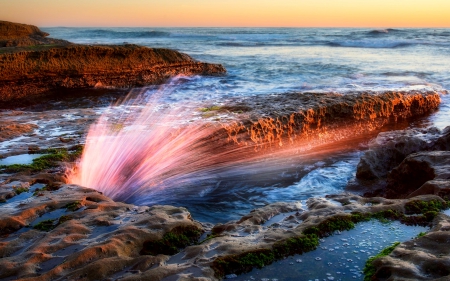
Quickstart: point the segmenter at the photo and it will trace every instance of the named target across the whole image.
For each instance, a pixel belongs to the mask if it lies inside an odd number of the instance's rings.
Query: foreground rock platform
[[[239,220],[217,225],[201,224],[193,220],[186,208],[167,206],[137,206],[115,202],[94,190],[73,185],[63,185],[59,187],[35,189],[33,182],[17,182],[0,186],[3,192],[11,191],[0,211],[0,278],[19,280],[46,280],[64,278],[72,280],[101,280],[105,279],[144,280],[219,280],[226,274],[243,272],[257,266],[258,262],[242,267],[239,263],[228,267],[221,267],[223,261],[238,260],[248,255],[275,252],[281,255],[277,258],[312,250],[318,245],[305,246],[291,244],[291,248],[285,248],[290,241],[309,239],[315,243],[319,237],[352,228],[354,223],[376,215],[388,219],[403,219],[411,222],[432,224],[433,228],[423,239],[440,236],[447,227],[449,218],[441,213],[432,221],[415,208],[418,201],[433,204],[446,204],[441,198],[431,195],[401,200],[393,200],[381,198],[366,198],[350,194],[333,195],[328,198],[310,198],[305,207],[298,203],[274,203],[253,211]],[[438,252],[439,259],[428,259],[428,264],[424,269],[439,266],[448,253]],[[417,250],[435,244],[417,240]],[[269,223],[276,215],[283,215],[276,221]],[[438,239],[436,243],[447,244],[444,240]],[[432,276],[445,276],[443,271]],[[24,189],[20,195],[16,195],[20,187]],[[388,256],[381,263],[391,262]],[[15,200],[16,196],[21,196],[21,200]],[[265,266],[272,261],[265,261]]]

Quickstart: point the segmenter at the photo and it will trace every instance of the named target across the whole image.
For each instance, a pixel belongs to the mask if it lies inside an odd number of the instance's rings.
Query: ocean
[[[200,61],[223,64],[228,72],[225,76],[204,77],[200,76],[185,78],[184,82],[172,86],[170,93],[163,101],[173,103],[188,101],[219,103],[233,97],[251,97],[257,99],[259,95],[304,91],[336,92],[344,94],[353,91],[415,90],[420,89],[450,90],[450,29],[379,29],[257,28],[79,28],[54,27],[41,29],[53,37],[84,44],[135,44],[157,48],[170,48],[186,53]],[[179,192],[171,190],[169,194],[162,191],[149,200],[140,204],[167,204],[187,207],[196,220],[215,223],[236,219],[255,208],[279,201],[304,201],[311,197],[342,192],[349,181],[354,177],[359,158],[367,147],[367,142],[371,137],[355,142],[340,151],[313,157],[304,162],[292,164],[290,168],[278,170],[274,176],[275,183],[249,181],[245,179],[258,177],[257,171],[243,177],[232,179],[210,179],[206,182],[196,182],[200,187],[187,192]],[[436,126],[441,129],[449,125],[450,104],[448,95],[443,95],[441,105],[438,111],[407,126]],[[151,87],[148,92],[159,90]]]

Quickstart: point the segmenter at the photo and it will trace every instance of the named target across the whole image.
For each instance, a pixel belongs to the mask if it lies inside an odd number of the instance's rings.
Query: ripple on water
[[[249,273],[241,275],[232,279],[237,281],[246,280],[271,280],[276,279],[280,281],[305,280],[363,280],[364,278],[362,271],[368,258],[377,254],[383,249],[397,241],[406,241],[415,237],[421,232],[426,232],[429,228],[418,226],[406,226],[398,222],[382,223],[378,221],[370,221],[368,222],[362,222],[356,225],[355,229],[321,239],[320,245],[317,250],[300,255],[291,256],[284,260],[278,261],[261,269],[255,269]]]

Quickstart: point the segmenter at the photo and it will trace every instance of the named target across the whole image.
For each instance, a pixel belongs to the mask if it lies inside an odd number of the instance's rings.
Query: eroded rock
[[[51,44],[61,44],[59,45],[71,44],[64,40],[50,38],[46,37],[50,34],[41,31],[38,27],[32,25],[22,24],[5,21],[0,21],[0,47],[19,47],[40,45]]]
[[[247,111],[240,120],[233,124],[228,124],[223,127],[227,132],[229,140],[239,144],[249,144],[260,147],[283,146],[296,142],[302,141],[308,144],[312,142],[322,143],[330,140],[335,141],[359,134],[370,132],[380,128],[388,123],[409,117],[421,115],[436,109],[440,102],[439,92],[433,91],[410,91],[406,92],[358,92],[342,94],[328,93],[287,93],[246,99],[228,103],[223,107],[229,110],[235,108],[245,108]]]
[[[146,242],[160,240],[174,229],[185,228],[196,229],[201,234],[202,226],[191,219],[189,212],[184,208],[165,206],[141,207],[115,202],[94,190],[76,186],[66,185],[55,191],[42,191],[42,196],[33,196],[19,203],[2,205],[0,219],[0,228],[2,236],[0,240],[0,278],[16,277],[16,279],[29,278],[36,280],[46,280],[63,277],[71,279],[88,280],[99,280],[120,272],[126,274],[125,270],[144,271],[162,264],[168,257],[163,255],[145,256],[139,254]],[[180,269],[154,270],[149,276],[154,280],[159,280],[166,275],[177,273]],[[42,221],[39,225],[33,222],[42,215],[46,215],[50,221]],[[21,228],[19,233],[14,232]]]
[[[392,253],[388,256],[376,260],[372,263],[377,269],[374,278],[376,280],[447,280],[450,273],[450,217],[440,213],[436,218],[434,222],[434,226],[430,232],[423,236],[403,243],[396,247]]]
[[[41,95],[48,94],[52,91],[58,91],[64,95],[64,89],[99,88],[128,88],[161,83],[176,75],[188,75],[201,74],[205,75],[222,74],[226,72],[222,65],[197,62],[187,55],[169,49],[153,49],[134,45],[112,46],[99,46],[73,45],[58,47],[37,51],[28,50],[20,52],[0,54],[0,69],[3,74],[0,80],[0,102],[10,102],[26,98],[31,99]]]
[[[427,151],[425,152],[421,152],[410,154],[403,160],[401,164],[390,172],[388,176],[388,184],[386,188],[386,196],[389,198],[404,198],[421,187],[422,185],[431,180],[438,179],[446,180],[450,178],[450,151]]]

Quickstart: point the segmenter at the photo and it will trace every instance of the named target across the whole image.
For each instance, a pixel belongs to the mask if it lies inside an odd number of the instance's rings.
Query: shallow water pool
[[[274,263],[261,269],[255,269],[249,273],[233,278],[228,277],[233,280],[237,280],[287,281],[310,280],[314,281],[331,280],[341,281],[350,280],[363,280],[364,276],[362,271],[366,262],[369,257],[377,255],[383,249],[391,245],[397,241],[403,242],[416,237],[419,233],[428,231],[428,227],[414,226],[406,226],[397,221],[384,223],[375,220],[367,222],[358,223],[355,228],[349,231],[339,232],[332,236],[321,239],[318,249],[301,255],[295,255]]]
[[[0,165],[4,165],[23,164],[31,164],[33,160],[42,156],[44,154],[19,154],[21,155],[10,156],[3,159],[0,159]]]

